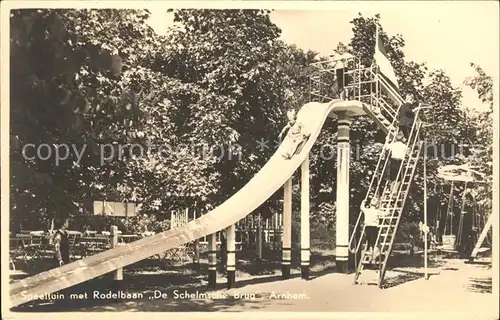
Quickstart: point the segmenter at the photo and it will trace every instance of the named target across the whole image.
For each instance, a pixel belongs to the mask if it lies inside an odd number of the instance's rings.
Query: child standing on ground
[[[69,220],[70,219],[66,218],[62,220],[57,225],[58,229],[55,233],[53,241],[55,254],[55,258],[58,266],[62,266],[62,265],[70,263],[70,249],[67,230],[69,225]]]

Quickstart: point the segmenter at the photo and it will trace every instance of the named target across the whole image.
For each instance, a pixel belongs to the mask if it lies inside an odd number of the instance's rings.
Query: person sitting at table
[[[53,240],[55,252],[55,258],[59,266],[70,263],[69,252],[70,248],[69,247],[68,234],[67,229],[69,226],[69,218],[63,218],[57,225],[58,229],[55,233],[54,240]]]

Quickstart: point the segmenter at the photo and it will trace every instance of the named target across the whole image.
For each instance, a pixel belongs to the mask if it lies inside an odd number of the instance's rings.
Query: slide
[[[358,101],[335,100],[328,103],[320,103],[312,102],[303,106],[297,114],[297,120],[303,124],[303,132],[311,134],[300,151],[290,159],[285,159],[282,155],[290,146],[290,141],[286,138],[271,158],[247,184],[221,205],[199,218],[182,227],[176,228],[82,259],[12,283],[10,289],[10,295],[12,307],[17,306],[41,296],[55,292],[89,280],[184,244],[226,228],[235,223],[254,211],[273,194],[280,189],[299,167],[306,158],[316,140],[327,117],[336,117],[332,112],[345,111],[353,115],[365,114],[362,103]]]

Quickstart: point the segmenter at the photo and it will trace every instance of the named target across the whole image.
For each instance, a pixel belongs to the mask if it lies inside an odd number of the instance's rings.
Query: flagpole
[[[424,269],[425,279],[427,280],[429,279],[428,270],[428,233],[427,204],[428,199],[427,198],[427,156],[426,129],[424,129],[424,150],[423,167],[424,201]]]
[[[375,75],[376,84],[375,88],[377,99],[380,95],[380,80],[377,78],[380,76],[379,73],[378,65],[375,58],[376,53],[379,47],[379,42],[378,44],[379,39],[378,32],[379,34],[378,25],[376,23],[375,40],[374,56],[372,59],[372,63],[371,67]]]
[[[379,44],[378,43],[379,39],[378,35],[379,31],[378,29],[378,25],[376,23],[375,39],[375,52],[377,49]],[[373,67],[374,61],[375,60],[373,57],[372,61],[372,65]]]

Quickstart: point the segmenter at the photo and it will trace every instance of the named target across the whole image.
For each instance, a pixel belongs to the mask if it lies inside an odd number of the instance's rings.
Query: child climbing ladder
[[[282,154],[285,159],[291,159],[294,155],[300,151],[304,143],[306,142],[310,135],[309,133],[303,133],[303,127],[302,123],[298,122],[296,113],[294,109],[287,111],[288,122],[279,135],[280,141],[287,130],[288,130],[286,137],[291,140],[290,146],[287,151]]]
[[[365,207],[365,201],[364,199],[361,205],[361,209],[364,214],[365,218],[364,225],[365,223],[365,230],[367,238],[367,243],[366,247],[367,253],[371,255],[370,263],[373,263],[374,259],[380,255],[380,248],[375,247],[377,241],[377,237],[379,232],[379,219],[384,217],[387,213],[379,207],[381,203],[377,196],[375,196],[371,199],[369,207]]]

